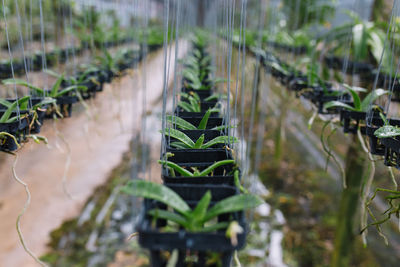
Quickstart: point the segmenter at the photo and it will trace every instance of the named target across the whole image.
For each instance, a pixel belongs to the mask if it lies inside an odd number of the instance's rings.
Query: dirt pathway
[[[61,134],[65,137],[71,149],[71,163],[68,175],[67,188],[73,197],[71,201],[63,191],[62,179],[66,161],[68,157],[67,148],[60,138],[58,138],[52,122],[48,121],[44,126],[41,134],[46,136],[49,140],[50,148],[43,145],[38,145],[31,141],[19,152],[19,158],[16,170],[19,177],[28,183],[32,196],[32,202],[22,220],[21,225],[27,244],[37,255],[42,255],[46,250],[46,244],[49,240],[48,235],[51,230],[59,226],[64,220],[76,216],[95,187],[105,182],[110,172],[120,161],[123,153],[127,148],[132,137],[141,127],[139,114],[142,108],[141,95],[140,71],[136,71],[109,85],[90,103],[92,119],[88,118],[85,111],[73,111],[73,117],[58,122],[56,126]],[[0,155],[0,267],[38,266],[23,250],[19,242],[15,227],[15,220],[23,206],[26,198],[24,188],[12,179],[11,168],[13,161],[13,156],[7,155]],[[163,77],[163,51],[151,55],[148,60],[147,91],[147,107],[150,111],[153,105],[160,97],[162,91]],[[186,48],[182,42],[180,46],[180,57],[184,54]],[[171,82],[173,78],[173,56],[169,76]]]

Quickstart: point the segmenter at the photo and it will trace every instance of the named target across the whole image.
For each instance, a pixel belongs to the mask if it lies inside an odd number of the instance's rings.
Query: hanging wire
[[[377,87],[379,76],[382,68],[382,64],[386,49],[389,38],[390,29],[393,21],[394,21],[394,15],[397,8],[397,0],[395,0],[392,7],[392,10],[389,22],[389,26],[387,30],[386,37],[384,43],[384,48],[381,55],[377,71],[377,73],[374,80],[373,89],[371,90],[375,91]],[[369,126],[371,125],[374,111],[373,110],[373,105],[372,100],[369,104],[366,120],[367,125]],[[397,67],[395,78],[396,80],[398,69],[398,68]],[[389,108],[389,104],[388,103],[387,108]],[[390,95],[389,97],[389,103],[390,101]],[[393,88],[390,89],[393,90]]]
[[[246,158],[250,158],[251,148],[253,140],[253,132],[256,108],[256,99],[258,88],[261,57],[259,53],[257,53],[256,58],[256,63],[254,72],[254,76],[252,89],[251,110],[250,117],[250,121],[248,135],[248,139],[247,143],[249,147]],[[258,29],[257,48],[261,50],[262,31],[264,26],[265,18],[265,12],[263,12],[264,8],[263,9],[264,5],[260,4],[262,5],[260,9]]]
[[[164,40],[163,44],[164,56],[164,64],[163,85],[163,93],[162,114],[162,131],[164,132],[166,128],[166,104],[167,98],[168,82],[167,78],[168,78],[167,70],[168,71],[167,65],[168,63],[168,39],[169,17],[169,0],[164,0]],[[160,135],[162,136],[161,149],[161,155],[165,151],[166,145],[165,135]]]
[[[18,25],[19,41],[22,52],[24,69],[25,71],[26,81],[29,83],[28,71],[26,58],[25,53],[24,43],[22,33],[22,26],[19,8],[18,1],[16,0],[14,0],[16,11]],[[32,99],[30,96],[29,101],[29,107],[31,108],[33,107],[32,103]],[[28,95],[31,95],[31,91],[29,89],[28,91]]]
[[[6,14],[6,10],[4,0],[2,0],[2,4],[4,23],[4,27],[6,35],[7,44],[9,57],[11,70],[12,78],[14,81],[14,87],[15,97],[17,100],[19,99],[17,89],[17,87],[15,83],[15,77],[14,68],[13,59],[9,37],[8,24]],[[20,124],[21,124],[20,113],[20,109],[19,102],[17,102],[17,108],[16,106],[17,111],[17,115],[19,123]]]

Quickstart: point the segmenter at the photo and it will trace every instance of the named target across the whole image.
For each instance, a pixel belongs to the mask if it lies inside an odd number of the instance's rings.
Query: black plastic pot
[[[72,109],[72,105],[78,102],[79,100],[77,96],[68,96],[64,95],[56,98],[56,103],[60,110],[60,111],[64,118],[69,117],[71,117]],[[46,112],[45,119],[53,119],[55,114],[54,112],[50,111],[51,112]],[[55,115],[58,117],[59,117],[57,114]]]
[[[324,105],[329,102],[332,101],[340,101],[347,104],[351,105],[352,104],[351,97],[348,93],[346,93],[339,95],[332,95],[333,91],[328,91],[323,88],[319,87],[315,88],[312,94],[309,99],[317,106],[319,115],[320,114],[339,114],[340,112],[340,108],[334,108],[324,109]]]
[[[244,246],[246,237],[246,231],[238,236],[238,243],[234,246],[231,242],[225,235],[225,230],[209,233],[192,233],[181,230],[178,232],[160,232],[159,229],[167,224],[164,220],[154,220],[151,216],[147,215],[147,211],[156,208],[165,209],[165,206],[155,201],[149,200],[145,200],[139,222],[136,228],[139,234],[139,244],[143,247],[149,249],[151,253],[151,266],[156,267],[165,266],[167,260],[162,257],[163,252],[177,250],[179,251],[179,258],[176,266],[182,267],[186,266],[185,259],[188,253],[198,255],[198,262],[190,266],[215,266],[213,265],[206,265],[207,257],[207,252],[219,252],[222,265],[224,267],[230,266],[233,251],[240,249]],[[225,186],[217,186],[167,185],[184,199],[192,208],[209,189],[212,195],[212,206],[216,202],[237,193],[236,188]],[[245,229],[247,229],[243,212],[237,212],[235,213],[219,216],[218,220],[219,222],[235,220]]]
[[[384,125],[384,123],[381,118],[374,117],[370,124],[372,125],[366,125],[366,135],[367,135],[369,139],[370,149],[371,154],[376,155],[385,155],[385,147],[382,143],[381,141],[382,139],[377,138],[374,134],[375,131],[379,128]],[[388,121],[390,125],[396,126],[400,126],[400,120],[398,119],[389,119]]]
[[[173,157],[169,157],[168,160],[184,166],[203,166],[206,164],[210,165],[218,161],[229,159],[232,159],[232,155],[231,152],[225,149],[184,149],[186,150],[179,149],[175,149],[167,148],[167,152],[173,153],[174,155]]]
[[[344,133],[351,133],[356,134],[359,127],[361,121],[365,121],[366,117],[366,112],[362,112],[345,110],[341,110],[340,115],[340,119],[343,125],[343,129]]]
[[[384,164],[387,166],[395,167],[400,170],[400,140],[397,138],[382,138],[384,139],[380,139],[381,144],[385,147],[385,151],[384,155],[385,157]]]
[[[19,120],[14,122],[8,123],[0,123],[0,132],[6,132],[14,136],[18,142],[19,142],[24,139],[25,139],[25,135],[29,134],[29,121],[31,121],[32,117],[33,116],[29,116],[27,117],[22,118]],[[0,151],[14,151],[18,149],[17,145],[13,139],[9,137],[5,137],[5,138],[2,142],[0,139]],[[0,118],[3,114],[2,111],[1,113],[0,111]]]

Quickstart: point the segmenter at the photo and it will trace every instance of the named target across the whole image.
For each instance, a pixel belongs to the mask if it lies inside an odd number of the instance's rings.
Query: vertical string
[[[6,14],[6,10],[4,0],[2,0],[3,14],[4,21],[4,25],[6,36],[8,51],[10,63],[12,78],[14,81],[14,87],[15,97],[17,100],[19,99],[17,89],[15,82],[15,76],[13,62],[13,58],[11,50],[10,42],[9,37],[8,26]],[[21,124],[19,102],[17,102],[17,113],[19,124]]]
[[[147,55],[148,43],[147,45],[148,19],[149,5],[148,1],[144,1],[144,7],[143,9],[144,13],[143,38],[143,42],[142,46],[143,48],[142,71],[142,84],[143,88],[142,101],[142,107],[143,107],[141,119],[142,119],[142,133],[141,137],[142,149],[142,172],[145,176],[146,172],[147,162],[147,158],[144,152],[146,148],[146,141],[147,143],[146,134],[146,125],[147,121],[146,117],[147,107],[147,69]],[[140,8],[136,7],[137,11]],[[139,5],[138,1],[137,5]],[[150,181],[150,176],[149,179]]]
[[[167,91],[168,87],[167,76],[168,52],[168,32],[169,12],[169,0],[164,0],[164,40],[163,44],[164,54],[164,63],[163,84],[163,90],[162,123],[162,131],[165,131],[166,127],[166,109]],[[162,136],[161,149],[161,155],[165,150],[165,135],[160,135]]]
[[[47,71],[46,53],[45,42],[45,33],[44,26],[43,15],[42,0],[39,0],[40,21],[41,38],[42,56],[42,69],[44,72]],[[44,82],[44,89],[47,90],[48,86],[48,79],[47,75],[45,75]]]

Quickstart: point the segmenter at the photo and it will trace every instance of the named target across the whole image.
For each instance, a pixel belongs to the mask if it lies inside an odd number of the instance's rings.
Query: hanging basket
[[[32,118],[32,116],[24,116],[26,117],[21,117],[20,120],[14,122],[8,123],[0,123],[0,132],[6,132],[14,136],[19,143],[23,140],[24,140],[26,135],[29,134],[29,122]],[[0,140],[0,151],[10,151],[8,152],[14,151],[18,149],[17,145],[13,139],[7,136],[2,140]],[[0,118],[3,114],[0,110]]]
[[[187,255],[197,255],[198,261],[191,266],[217,266],[206,264],[210,252],[218,253],[220,260],[220,266],[226,267],[230,266],[233,252],[243,247],[245,243],[247,228],[243,212],[239,212],[228,214],[223,214],[218,217],[218,222],[228,222],[236,219],[245,231],[237,236],[238,242],[236,245],[232,245],[231,240],[227,238],[224,230],[208,233],[193,233],[182,230],[175,232],[164,232],[160,230],[168,223],[160,219],[156,220],[146,213],[153,208],[166,209],[165,205],[155,201],[149,200],[145,200],[139,222],[136,228],[139,235],[138,241],[141,246],[150,250],[151,260],[151,266],[156,267],[165,266],[168,261],[164,256],[166,252],[179,251],[179,257],[177,266],[181,267],[186,266],[185,260]],[[211,191],[212,199],[211,206],[223,199],[237,194],[236,188],[225,186],[180,185],[180,186],[166,184],[179,195],[193,208],[207,191]]]
[[[395,167],[400,170],[400,140],[397,138],[382,138],[384,139],[380,139],[381,144],[385,147],[385,151],[384,156],[385,158],[384,163],[386,166]]]
[[[374,117],[372,120],[371,125],[367,125],[366,128],[366,135],[367,135],[369,139],[370,149],[371,154],[376,155],[381,155],[381,156],[385,155],[385,146],[382,142],[383,139],[377,138],[374,134],[377,129],[378,129],[385,124],[384,123],[381,118]],[[400,126],[400,120],[398,119],[388,119],[389,124],[395,126]]]

